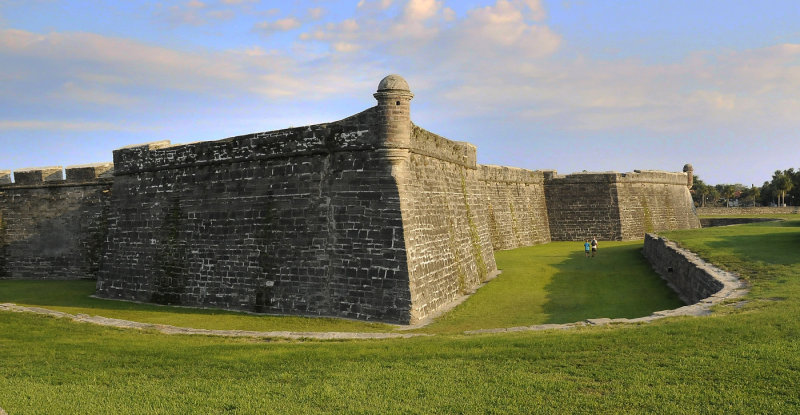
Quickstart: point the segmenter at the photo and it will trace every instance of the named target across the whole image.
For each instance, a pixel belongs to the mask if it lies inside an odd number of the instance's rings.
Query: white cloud
[[[357,5],[357,8],[362,9],[384,10],[390,7],[394,2],[394,0],[360,0]]]
[[[275,21],[267,22],[260,22],[255,25],[255,29],[263,33],[268,35],[277,32],[287,31],[295,29],[301,26],[302,24],[298,19],[293,17],[281,19]]]
[[[318,20],[323,17],[326,13],[326,9],[319,7],[315,7],[317,8],[312,8],[308,9],[308,15],[311,20]]]
[[[34,120],[0,120],[0,130],[39,130],[62,131],[115,131],[130,130],[130,126],[122,126],[116,123],[104,122],[68,121]]]
[[[549,27],[540,1],[500,0],[458,16],[441,1],[413,0],[387,6],[379,1],[367,2],[339,21],[317,23],[299,36],[296,44],[278,50],[254,45],[221,52],[188,52],[130,40],[85,33],[34,33],[15,29],[0,30],[0,60],[4,61],[3,79],[12,79],[4,85],[34,85],[42,89],[29,98],[114,106],[151,103],[150,91],[166,94],[171,91],[220,97],[255,95],[269,99],[290,98],[317,99],[371,92],[380,76],[394,72],[405,75],[418,97],[460,116],[489,115],[514,117],[521,122],[549,123],[558,128],[614,131],[622,129],[685,131],[702,126],[781,125],[800,126],[800,44],[784,44],[750,50],[698,53],[668,64],[650,64],[634,59],[605,61],[587,57],[567,58],[555,53],[564,46],[560,35]],[[304,26],[298,17],[291,17],[263,23],[258,29],[267,31],[294,30]]]
[[[4,74],[16,81],[0,89],[16,85],[34,85],[38,90],[25,95],[33,100],[48,101],[57,100],[69,102],[112,105],[116,106],[137,104],[166,95],[168,91],[224,97],[246,94],[277,98],[298,94],[314,99],[347,90],[354,85],[351,68],[343,68],[340,63],[328,62],[305,65],[317,57],[253,47],[219,52],[188,52],[160,47],[127,39],[107,37],[88,33],[56,33],[42,34],[10,29],[0,31],[0,59],[5,63]],[[308,83],[308,79],[325,80],[325,88]]]
[[[229,6],[236,5],[243,2],[233,3],[222,1],[221,3],[213,2],[206,2],[198,0],[191,0],[186,2],[170,6],[166,6],[160,3],[154,4],[154,15],[174,26],[180,26],[184,25],[195,26],[204,26],[230,20],[236,16],[236,11]]]
[[[409,0],[404,10],[405,15],[404,18],[413,21],[423,21],[432,18],[442,9],[442,5],[441,1],[433,0]]]
[[[55,92],[54,97],[69,100],[105,106],[129,107],[137,104],[141,104],[142,100],[136,97],[111,91],[99,84],[83,85],[77,84],[75,81],[65,82],[60,91]]]

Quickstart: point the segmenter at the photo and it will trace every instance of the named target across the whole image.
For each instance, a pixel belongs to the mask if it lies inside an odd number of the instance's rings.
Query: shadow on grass
[[[547,300],[542,310],[549,315],[547,323],[565,323],[579,321],[591,318],[635,318],[649,315],[656,311],[676,308],[684,305],[678,297],[652,269],[641,253],[641,244],[605,247],[600,249],[596,257],[587,259],[581,250],[570,254],[566,260],[554,265],[557,270],[549,284],[545,286]]]

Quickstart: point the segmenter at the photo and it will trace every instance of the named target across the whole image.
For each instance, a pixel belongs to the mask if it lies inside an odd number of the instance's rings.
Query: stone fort
[[[473,291],[497,273],[494,251],[557,241],[642,239],[646,232],[700,227],[690,194],[692,171],[688,164],[682,172],[645,171],[570,174],[477,164],[475,145],[449,140],[412,124],[410,114],[411,89],[403,78],[392,74],[379,82],[376,106],[336,122],[244,135],[221,140],[178,145],[163,140],[114,150],[112,163],[24,169],[0,172],[0,279],[97,279],[96,295],[103,298],[279,314],[339,317],[407,324],[421,321]]]

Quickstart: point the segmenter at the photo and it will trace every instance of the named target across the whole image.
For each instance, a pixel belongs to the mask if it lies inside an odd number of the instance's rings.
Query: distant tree
[[[715,188],[720,196],[725,199],[726,207],[730,207],[730,202],[736,193],[736,189],[735,185],[729,184],[719,184],[715,186]]]
[[[693,185],[690,191],[692,195],[693,200],[696,206],[705,207],[705,200],[708,193],[708,187],[697,175],[693,175]]]
[[[751,186],[750,197],[752,198],[752,202],[754,207],[756,206],[756,203],[760,198],[761,189],[753,185]]]
[[[777,191],[779,196],[778,203],[779,206],[785,206],[785,197],[786,193],[792,189],[794,184],[792,180],[794,173],[793,168],[785,171],[776,170],[773,176],[772,184]]]
[[[775,202],[778,193],[772,182],[765,181],[760,189],[760,195],[759,202],[764,206],[770,206]]]

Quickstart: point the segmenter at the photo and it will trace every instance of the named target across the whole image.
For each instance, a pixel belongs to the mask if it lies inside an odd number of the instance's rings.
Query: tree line
[[[694,182],[691,192],[695,205],[699,207],[714,206],[787,206],[800,205],[800,171],[790,168],[786,170],[775,170],[770,181],[765,181],[762,186],[758,187],[754,185],[748,186],[740,184],[724,184],[710,185],[703,182],[698,176],[694,175]]]

